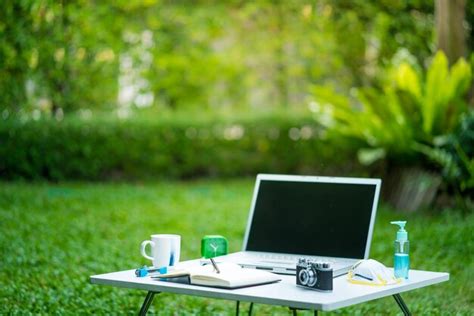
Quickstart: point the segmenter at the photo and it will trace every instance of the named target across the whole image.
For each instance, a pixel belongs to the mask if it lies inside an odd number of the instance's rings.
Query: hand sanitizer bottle
[[[396,278],[403,278],[408,279],[409,265],[409,248],[408,233],[404,228],[407,221],[392,221],[390,224],[399,225],[400,228],[397,233],[395,242],[394,265],[394,274]]]

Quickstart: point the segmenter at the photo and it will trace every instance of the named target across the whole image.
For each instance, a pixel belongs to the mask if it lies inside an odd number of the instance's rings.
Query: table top
[[[148,277],[135,277],[135,269],[91,276],[91,283],[96,284],[151,291],[172,293],[231,300],[235,300],[266,304],[286,306],[296,308],[329,311],[372,300],[443,282],[449,280],[449,273],[414,270],[410,270],[408,279],[398,284],[385,286],[372,286],[352,284],[347,281],[347,274],[334,279],[333,292],[327,293],[304,289],[296,286],[295,276],[281,275],[282,281],[277,283],[230,290],[224,289],[160,281],[156,281]],[[199,259],[180,263],[185,266],[199,265]]]

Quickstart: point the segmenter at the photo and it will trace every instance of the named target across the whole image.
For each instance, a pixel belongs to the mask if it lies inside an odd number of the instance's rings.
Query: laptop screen
[[[314,182],[308,181],[295,181],[267,180],[261,179],[259,185],[252,216],[247,238],[246,251],[255,251],[296,254],[347,258],[364,258],[373,207],[376,190],[376,184]]]

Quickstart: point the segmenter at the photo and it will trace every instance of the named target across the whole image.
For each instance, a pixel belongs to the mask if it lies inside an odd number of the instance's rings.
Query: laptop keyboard
[[[343,259],[339,259],[335,260],[334,258],[323,257],[313,256],[302,256],[292,255],[270,254],[257,254],[257,259],[258,257],[261,261],[268,262],[276,262],[286,264],[296,264],[299,258],[304,258],[309,259],[313,261],[321,261],[333,263],[337,262],[342,264],[347,263],[353,263],[353,260]]]
[[[263,261],[276,261],[284,263],[292,263],[296,264],[301,256],[290,255],[272,254],[258,254],[258,258],[259,258]],[[305,258],[318,261],[322,261],[326,258],[321,257],[305,256]]]

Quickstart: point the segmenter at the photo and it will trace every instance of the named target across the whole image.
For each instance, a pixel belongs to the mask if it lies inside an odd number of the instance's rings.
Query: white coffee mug
[[[153,266],[159,268],[164,267],[175,266],[179,262],[180,256],[180,245],[181,237],[180,235],[166,234],[156,234],[151,236],[151,240],[146,240],[141,243],[141,255],[148,259],[152,260]],[[147,255],[146,251],[146,247],[149,243],[151,246],[151,256]]]

